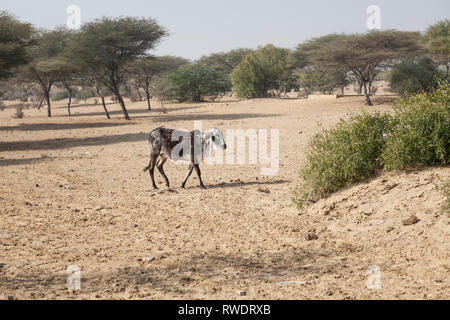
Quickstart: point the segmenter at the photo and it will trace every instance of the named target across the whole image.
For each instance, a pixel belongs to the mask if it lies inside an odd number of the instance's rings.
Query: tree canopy
[[[239,65],[234,70],[231,75],[233,87],[237,96],[241,98],[247,98],[266,97],[270,89],[279,89],[280,85],[279,82],[285,69],[288,53],[287,49],[278,48],[270,44],[263,47],[258,48],[255,52],[245,55]]]
[[[214,53],[208,56],[204,56],[199,59],[198,62],[199,63],[207,66],[213,68],[218,71],[228,75],[232,73],[235,68],[239,65],[242,60],[244,56],[254,52],[254,50],[246,48],[238,48],[228,52],[224,52]]]
[[[19,21],[7,12],[0,11],[0,80],[11,76],[13,69],[28,62],[29,58],[27,55],[27,48],[34,43],[35,30],[32,25],[28,23],[23,23]]]
[[[213,99],[220,95],[225,93],[227,89],[227,84],[224,75],[212,68],[197,63],[189,65],[182,66],[169,74],[167,79],[172,89],[171,98],[175,99],[182,102],[185,101],[204,101],[207,97]]]
[[[395,65],[391,72],[390,85],[393,91],[401,95],[416,93],[420,91],[429,91],[437,87],[439,75],[439,71],[433,64],[432,60],[427,57],[421,57],[420,59],[416,60],[410,58],[402,60],[399,64]]]
[[[428,51],[439,61],[439,63],[446,66],[446,79],[448,80],[449,73],[450,57],[450,20],[446,19],[438,22],[432,26],[428,27],[423,37],[423,42]]]
[[[113,92],[121,106],[125,119],[130,120],[129,116],[119,89],[120,85],[124,82],[129,64],[136,59],[150,56],[149,51],[154,48],[167,33],[166,29],[159,25],[154,19],[126,17],[118,18],[108,18],[104,17],[83,25],[80,31],[74,38],[71,44],[70,50],[73,59],[85,68],[91,70],[97,74],[98,79]]]

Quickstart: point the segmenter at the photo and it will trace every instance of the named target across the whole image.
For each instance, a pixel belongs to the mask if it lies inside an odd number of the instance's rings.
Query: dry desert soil
[[[392,111],[392,97],[374,97],[374,107],[364,107],[360,97],[333,99],[270,99],[184,104],[168,104],[162,109],[155,100],[153,111],[147,112],[145,102],[127,103],[132,121],[123,120],[118,104],[108,104],[113,119],[106,120],[99,105],[74,105],[72,118],[67,117],[64,102],[53,103],[53,118],[46,117],[46,110],[26,109],[24,119],[13,119],[13,107],[0,112],[0,299],[382,299],[449,299],[450,244],[448,215],[440,209],[445,198],[435,187],[450,177],[450,168],[433,168],[396,174],[386,173],[366,182],[348,188],[316,203],[300,212],[291,205],[292,190],[296,184],[309,139],[315,133],[333,126],[338,120],[365,111]],[[167,191],[159,172],[155,173],[160,190],[152,190],[148,174],[142,170],[148,163],[148,133],[157,126],[192,129],[196,120],[201,120],[203,128],[238,129],[280,129],[279,170],[275,176],[260,176],[260,164],[201,165],[206,190],[200,189],[194,172],[184,190],[180,186],[187,166],[167,163],[165,169],[173,188]],[[81,290],[67,290],[68,266],[76,265],[81,271]],[[413,215],[420,220],[416,223],[406,226],[401,222]],[[379,282],[371,282],[376,276]]]

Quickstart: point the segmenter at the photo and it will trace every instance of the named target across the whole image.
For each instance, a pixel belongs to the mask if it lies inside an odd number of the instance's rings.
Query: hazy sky
[[[81,10],[81,19],[82,23],[104,16],[134,16],[155,18],[170,31],[170,35],[159,46],[154,53],[160,55],[167,54],[181,56],[192,59],[215,52],[226,51],[239,47],[255,48],[268,43],[287,48],[293,48],[299,43],[310,38],[334,32],[365,32],[368,15],[365,11],[369,5],[378,5],[381,10],[381,29],[393,29],[423,31],[428,26],[443,18],[450,18],[450,0],[344,0],[334,1],[312,0],[308,1],[294,0],[130,0],[123,1],[99,0],[0,0],[0,9],[9,11],[22,20],[30,22],[39,27],[50,29],[58,25],[65,25],[69,16],[66,12],[68,5],[78,5]]]

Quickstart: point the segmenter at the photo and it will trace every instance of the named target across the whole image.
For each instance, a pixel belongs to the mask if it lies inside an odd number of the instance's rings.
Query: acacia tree
[[[438,22],[432,26],[428,27],[423,37],[423,42],[428,51],[433,55],[440,64],[446,66],[446,79],[448,80],[449,75],[450,59],[450,20],[446,19]]]
[[[263,47],[261,47],[253,53],[245,55],[239,65],[234,70],[231,75],[232,84],[237,96],[240,98],[247,98],[266,97],[270,89],[279,89],[279,82],[285,69],[288,54],[288,50],[276,47],[270,44]]]
[[[137,59],[149,56],[149,50],[153,49],[168,32],[153,19],[143,18],[141,19],[129,17],[117,18],[108,18],[104,17],[83,25],[79,33],[74,38],[71,45],[71,51],[73,59],[77,60],[83,67],[95,73],[97,78],[114,94],[121,107],[126,120],[130,119],[123,99],[119,89],[120,85],[124,83],[127,73],[127,69],[131,62]]]
[[[27,48],[35,43],[35,31],[32,25],[27,23],[22,23],[6,12],[0,10],[0,79],[10,77],[14,68],[27,63],[29,60],[27,53]]]
[[[21,67],[18,71],[20,77],[26,81],[35,82],[40,88],[47,104],[48,116],[51,117],[50,91],[54,83],[60,80],[62,75],[67,71],[67,60],[64,58],[63,53],[71,36],[71,31],[62,28],[51,31],[41,31],[37,39],[37,43],[29,48],[28,54],[31,59],[29,63]]]
[[[181,66],[189,63],[189,61],[185,59],[180,57],[168,56],[162,56],[158,57],[147,57],[139,59],[135,61],[130,65],[129,69],[132,80],[137,88],[143,89],[145,93],[149,112],[151,109],[151,104],[150,100],[151,96],[151,85],[152,81],[166,73],[174,70]]]
[[[335,34],[313,39],[307,42],[305,46],[299,47],[306,59],[316,65],[329,70],[335,70],[339,69],[348,70],[358,81],[362,86],[366,105],[372,105],[369,95],[368,85],[376,76],[379,72],[391,66],[402,57],[416,54],[420,52],[419,39],[421,35],[417,32],[405,32],[393,30],[385,31],[372,31],[365,34]]]

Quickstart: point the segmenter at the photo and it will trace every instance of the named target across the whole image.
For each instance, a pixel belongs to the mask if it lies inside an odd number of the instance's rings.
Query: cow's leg
[[[201,172],[198,164],[195,164],[193,165],[199,178],[200,183],[200,187],[203,189],[207,189],[206,188],[203,183],[202,180],[201,176]]]
[[[167,188],[170,188],[168,177],[166,175],[163,169],[163,167],[168,158],[165,157],[160,157],[156,165],[160,173],[163,177],[165,180]]]
[[[152,185],[154,189],[158,189],[158,187],[156,185],[154,177],[154,170],[157,160],[159,154],[157,153],[151,153],[150,158],[149,168],[149,172],[152,183]]]
[[[188,171],[183,182],[182,183],[181,187],[184,188],[185,188],[185,185],[188,179],[192,173],[194,167],[193,164],[190,164],[188,170]]]

